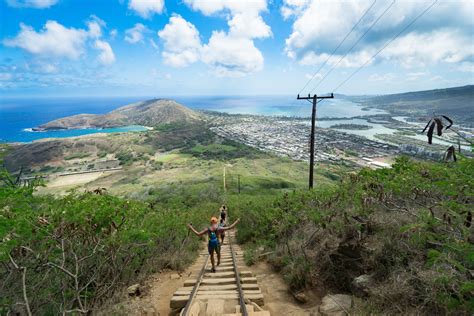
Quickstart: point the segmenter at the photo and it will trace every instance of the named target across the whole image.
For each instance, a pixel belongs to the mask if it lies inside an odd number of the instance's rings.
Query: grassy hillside
[[[472,280],[472,272],[474,268],[474,232],[472,222],[472,212],[474,201],[474,161],[466,158],[455,164],[416,162],[401,157],[392,169],[366,170],[346,176],[337,187],[322,186],[312,192],[297,192],[285,194],[277,199],[239,201],[237,213],[243,218],[239,230],[238,239],[251,246],[246,255],[248,263],[258,259],[259,254],[271,252],[268,259],[284,275],[295,291],[307,287],[318,288],[324,291],[350,293],[359,297],[355,312],[362,314],[382,313],[409,314],[472,314],[474,310],[474,284]]]
[[[89,128],[106,128],[130,125],[135,125],[154,126],[160,124],[179,122],[197,122],[202,119],[200,114],[172,100],[164,99],[155,99],[144,101],[124,106],[105,114],[80,114],[62,118],[45,123],[33,130],[55,130],[66,129]]]

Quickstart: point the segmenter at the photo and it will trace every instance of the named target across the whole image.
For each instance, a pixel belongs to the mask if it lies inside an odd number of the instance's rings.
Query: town
[[[310,121],[297,118],[292,118],[246,115],[234,115],[206,112],[211,118],[211,130],[223,137],[241,142],[252,147],[296,160],[309,161],[309,149]],[[387,165],[382,162],[376,162],[374,159],[392,156],[398,152],[398,147],[384,143],[370,140],[364,137],[331,129],[317,127],[315,141],[315,161],[334,161],[349,160],[361,165],[365,166],[371,163],[380,167]]]

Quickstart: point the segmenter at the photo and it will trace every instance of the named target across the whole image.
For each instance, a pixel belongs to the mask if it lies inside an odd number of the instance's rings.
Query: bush
[[[274,201],[255,199],[241,204],[236,212],[242,217],[238,237],[239,241],[250,244],[252,250],[260,244],[274,251],[269,260],[287,279],[293,289],[322,286],[331,291],[350,293],[361,296],[368,306],[384,313],[469,314],[474,313],[474,289],[470,273],[474,268],[474,238],[472,220],[474,165],[473,159],[462,159],[455,164],[415,162],[402,157],[389,169],[370,170],[365,168],[357,174],[347,175],[336,188],[323,188],[310,192],[297,192],[286,194]],[[369,275],[371,282],[367,293],[362,293],[353,287],[353,279],[362,275]]]
[[[35,196],[33,187],[18,187],[5,183],[0,189],[0,267],[0,314],[17,313],[25,314],[27,306],[34,315],[54,315],[72,311],[85,312],[93,310],[118,289],[131,282],[137,282],[141,277],[166,267],[180,270],[192,260],[199,246],[199,239],[190,237],[185,225],[189,222],[200,223],[207,218],[201,210],[179,211],[161,204],[156,204],[152,207],[146,203],[95,193],[72,193],[64,197]],[[23,293],[25,290],[28,306]]]

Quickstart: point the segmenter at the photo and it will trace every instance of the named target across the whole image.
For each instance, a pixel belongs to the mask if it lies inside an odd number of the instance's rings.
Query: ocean
[[[30,131],[32,128],[55,119],[76,114],[103,114],[124,105],[143,100],[150,99],[151,97],[111,97],[107,98],[46,98],[26,99],[0,98],[0,142],[30,142],[38,139],[55,137],[59,138],[84,135],[102,132],[108,133],[145,130],[140,126],[131,126],[107,129],[89,129],[37,132]],[[252,114],[263,115],[307,117],[311,115],[311,104],[303,100],[296,101],[294,96],[191,96],[181,97],[165,96],[193,109],[218,111],[234,114]],[[356,116],[383,113],[383,111],[372,109],[367,111],[357,104],[346,100],[331,99],[318,104],[318,117],[343,117],[348,118]]]

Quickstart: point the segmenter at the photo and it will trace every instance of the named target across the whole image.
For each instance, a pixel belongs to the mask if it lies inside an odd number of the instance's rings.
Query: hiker
[[[202,236],[207,233],[209,238],[208,245],[208,251],[211,258],[212,268],[212,272],[216,271],[215,267],[214,252],[218,253],[217,254],[217,265],[221,264],[220,263],[220,245],[218,235],[222,234],[224,231],[232,229],[239,223],[240,219],[238,219],[231,225],[227,227],[219,227],[217,217],[213,216],[211,219],[211,226],[199,232],[195,230],[192,224],[188,224],[189,229],[198,236]]]
[[[226,227],[226,223],[224,219],[221,218],[220,221],[219,225],[219,229]],[[224,230],[220,233],[221,241],[221,245],[225,244],[224,243],[225,234],[225,230]]]
[[[220,209],[220,215],[221,219],[225,222],[226,221],[227,209],[225,205],[222,205]]]

